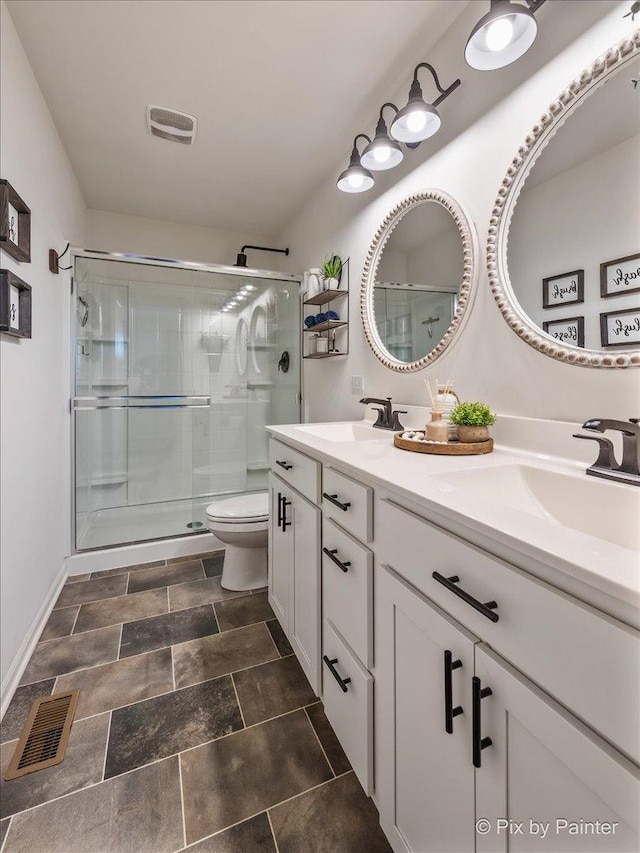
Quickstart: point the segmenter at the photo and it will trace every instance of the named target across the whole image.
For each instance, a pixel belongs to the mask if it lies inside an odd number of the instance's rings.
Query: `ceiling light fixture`
[[[336,184],[338,189],[347,193],[359,193],[367,191],[373,186],[375,182],[371,173],[361,165],[360,159],[360,155],[357,148],[357,142],[359,138],[365,138],[369,144],[371,140],[366,134],[358,134],[354,139],[353,147],[348,168],[341,173]]]
[[[488,13],[479,20],[472,31],[465,48],[465,60],[472,68],[483,71],[499,69],[516,61],[531,47],[535,40],[537,32],[537,24],[534,14],[546,0],[526,0],[526,6],[507,0],[491,0],[491,7]]]
[[[404,143],[411,147],[415,147],[423,141],[434,135],[442,123],[436,107],[460,85],[460,79],[455,80],[446,90],[441,87],[436,71],[429,63],[423,62],[416,66],[406,106],[398,112],[391,125],[390,134],[396,140]],[[427,103],[423,96],[422,89],[418,80],[418,71],[422,68],[426,68],[432,75],[437,88],[440,94],[432,104]]]
[[[360,163],[364,168],[374,171],[388,170],[399,164],[403,159],[403,153],[400,145],[389,137],[387,126],[382,114],[386,107],[391,107],[398,114],[398,108],[395,104],[387,102],[380,109],[379,117],[374,138],[365,148],[360,158]]]

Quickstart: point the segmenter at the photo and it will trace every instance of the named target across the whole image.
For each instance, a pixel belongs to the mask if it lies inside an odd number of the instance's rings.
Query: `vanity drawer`
[[[372,541],[373,499],[373,493],[372,489],[354,481],[329,467],[324,466],[323,473],[322,506],[324,517],[333,518],[341,525],[347,528],[358,539],[366,543]]]
[[[443,530],[410,511],[388,500],[381,500],[377,509],[376,552],[379,562],[387,564],[538,684],[635,761],[640,761],[640,683],[637,675],[640,662],[640,633],[543,582]],[[460,580],[448,587],[432,577],[435,571],[444,579],[457,576]],[[495,602],[497,607],[479,612],[473,603]],[[473,601],[459,597],[460,592],[467,594]]]
[[[269,445],[269,461],[271,470],[291,485],[304,496],[317,505],[320,503],[320,463],[276,440],[271,438]]]
[[[326,519],[323,526],[322,566],[323,610],[324,616],[332,622],[351,647],[365,667],[370,668],[372,664],[372,585],[373,557],[372,552],[344,531],[332,520]]]
[[[366,794],[371,794],[373,786],[373,678],[362,666],[326,618],[323,623],[323,700],[326,714]]]

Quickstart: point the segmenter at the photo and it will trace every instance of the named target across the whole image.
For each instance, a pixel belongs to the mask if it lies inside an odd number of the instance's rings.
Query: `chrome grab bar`
[[[109,409],[113,410],[134,409],[165,409],[211,407],[211,396],[185,395],[129,395],[127,396],[108,396],[74,397],[72,401],[72,410],[90,410]]]

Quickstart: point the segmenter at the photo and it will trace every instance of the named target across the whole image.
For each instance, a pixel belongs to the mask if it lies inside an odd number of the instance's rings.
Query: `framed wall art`
[[[0,333],[23,338],[31,338],[31,286],[10,271],[5,269],[0,269]]]
[[[0,247],[19,262],[31,262],[31,213],[29,208],[8,181],[0,178]]]
[[[630,255],[600,264],[600,294],[603,298],[640,292],[640,253]]]
[[[563,343],[579,347],[584,347],[584,317],[580,316],[543,322],[543,330],[553,338]]]
[[[602,347],[612,347],[621,346],[628,347],[640,344],[640,307],[630,309],[600,313],[601,341]]]
[[[578,304],[584,302],[584,270],[576,270],[543,279],[543,308],[546,309],[568,304]]]

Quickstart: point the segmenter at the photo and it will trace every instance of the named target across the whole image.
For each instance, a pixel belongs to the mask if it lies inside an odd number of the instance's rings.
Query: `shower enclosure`
[[[78,251],[73,256],[74,397],[72,403],[74,423],[74,542],[77,551],[207,531],[205,508],[214,498],[262,490],[267,487],[268,451],[265,424],[300,421],[300,279],[278,273]]]

